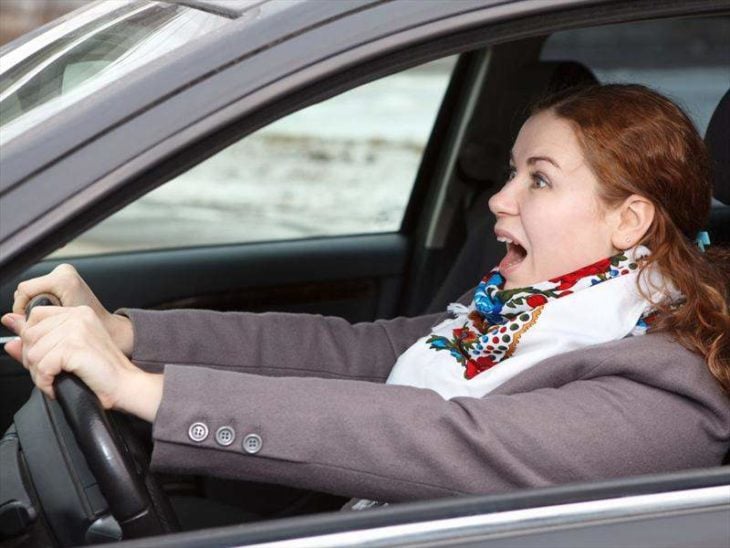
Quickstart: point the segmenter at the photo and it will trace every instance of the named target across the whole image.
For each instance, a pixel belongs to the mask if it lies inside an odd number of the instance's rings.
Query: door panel
[[[353,322],[391,316],[396,313],[407,257],[408,239],[400,234],[374,235],[316,239],[94,256],[70,260],[107,308],[113,310],[123,307],[164,309],[177,308],[199,308],[220,310],[283,311],[341,316]],[[27,398],[32,387],[28,373],[2,352],[0,356],[0,431],[4,431],[12,421],[12,414]],[[7,311],[12,305],[12,296],[18,281],[47,273],[64,260],[42,261],[19,277],[0,287],[0,310]],[[0,336],[11,335],[6,330]]]

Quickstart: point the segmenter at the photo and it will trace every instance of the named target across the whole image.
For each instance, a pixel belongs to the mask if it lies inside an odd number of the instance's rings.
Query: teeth
[[[514,242],[513,241],[507,238],[503,237],[497,237],[497,241],[506,243],[510,244]]]

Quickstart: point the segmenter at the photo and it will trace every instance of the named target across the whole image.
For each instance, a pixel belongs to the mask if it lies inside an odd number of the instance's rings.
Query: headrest
[[[519,78],[515,79],[510,87],[517,104],[511,126],[511,135],[513,140],[528,117],[530,109],[537,101],[569,88],[594,85],[600,83],[588,67],[578,62],[570,61],[541,61],[524,66],[520,73]]]
[[[470,136],[460,156],[458,166],[462,180],[481,186],[499,180],[504,175],[493,171],[495,166],[506,162],[511,147],[521,126],[528,117],[531,108],[538,100],[568,88],[597,84],[598,80],[587,67],[577,62],[569,61],[541,61],[517,67],[501,67],[500,81],[504,82],[497,95],[487,97],[484,104],[475,111],[470,127]]]
[[[723,97],[716,108],[709,123],[704,139],[713,165],[713,179],[714,197],[725,204],[730,205],[730,90],[728,90]]]

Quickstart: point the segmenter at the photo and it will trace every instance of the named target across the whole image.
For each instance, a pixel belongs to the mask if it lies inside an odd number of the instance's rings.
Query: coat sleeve
[[[154,425],[153,469],[279,483],[347,496],[386,501],[401,501],[464,494],[500,493],[515,489],[667,471],[719,464],[727,444],[727,427],[700,401],[618,375],[601,375],[527,392],[445,400],[431,390],[340,379],[269,377],[205,368],[168,365],[165,370],[164,395]],[[216,441],[215,432],[226,425],[235,431],[235,440],[224,447]],[[188,429],[195,423],[203,423],[210,433],[200,442],[191,440]],[[243,449],[254,434],[254,454]]]
[[[131,318],[134,332],[133,362],[147,371],[161,371],[165,363],[179,363],[214,367],[272,376],[312,376],[358,379],[382,382],[386,379],[398,356],[419,338],[427,334],[442,314],[352,324],[341,318],[307,314],[273,313],[219,312],[196,310],[150,311],[135,309],[123,309],[117,312]]]

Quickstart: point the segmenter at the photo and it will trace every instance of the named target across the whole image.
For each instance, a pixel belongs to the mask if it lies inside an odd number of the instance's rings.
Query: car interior
[[[322,238],[96,255],[70,259],[109,310],[124,306],[160,309],[187,308],[259,311],[274,310],[342,316],[353,322],[441,311],[474,285],[500,258],[504,248],[493,236],[494,219],[488,214],[487,201],[501,186],[512,141],[538,98],[566,88],[593,84],[601,80],[591,66],[571,58],[558,61],[541,56],[548,35],[503,43],[460,54],[423,156],[400,233]],[[0,432],[7,432],[0,443],[0,468],[3,482],[14,484],[15,504],[0,499],[0,531],[8,537],[45,544],[104,541],[119,537],[119,526],[108,516],[107,505],[64,419],[60,405],[42,401],[22,367],[0,354]],[[150,473],[146,467],[151,449],[150,425],[112,412],[111,420],[148,492],[164,532],[188,530],[338,510],[346,498],[285,487],[215,478]],[[730,90],[726,90],[714,109],[704,136],[714,163],[714,199],[707,228],[713,245],[730,245]],[[55,505],[70,504],[63,491],[70,485],[84,494],[78,510],[89,526],[80,533],[72,523],[49,522],[33,485],[55,485]],[[61,257],[44,260],[0,288],[0,311],[10,309],[14,288],[21,279],[45,273],[66,260]],[[33,476],[26,461],[28,451],[46,452],[44,478]],[[54,467],[51,452],[42,444],[51,438],[66,461],[63,473]],[[32,430],[41,442],[34,449],[18,443],[18,429]]]

